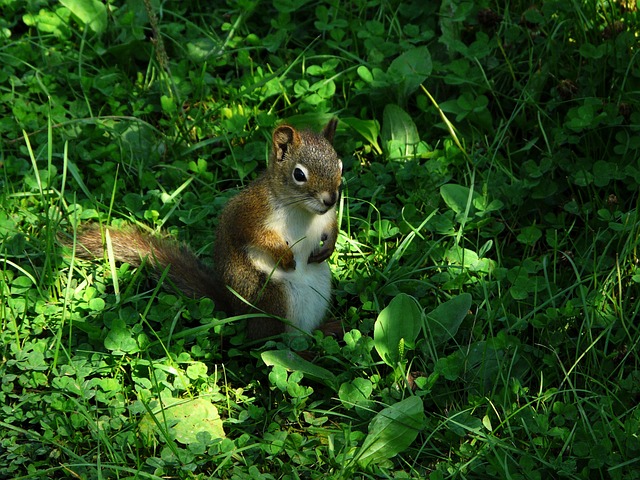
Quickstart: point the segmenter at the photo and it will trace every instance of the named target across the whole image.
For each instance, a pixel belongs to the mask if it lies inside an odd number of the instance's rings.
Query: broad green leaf
[[[278,455],[285,448],[287,437],[290,435],[285,431],[276,431],[272,432],[265,432],[263,437],[264,441],[263,446],[265,452],[270,455]],[[259,479],[262,476],[256,475]]]
[[[401,98],[406,99],[407,96],[416,91],[419,87],[428,77],[431,73],[432,69],[432,62],[430,52],[426,46],[416,47],[403,53],[393,60],[387,71],[390,80],[398,86]]]
[[[455,184],[448,184],[440,186],[440,193],[447,206],[457,214],[465,212],[468,204],[470,195],[472,196],[469,209],[469,216],[472,216],[475,211],[473,204],[474,200],[479,199],[481,196],[475,190],[472,195],[470,188]]]
[[[105,4],[101,1],[97,0],[60,0],[60,3],[69,9],[75,17],[94,32],[99,34],[105,32],[107,25],[107,12]]]
[[[595,185],[599,187],[604,187],[608,185],[611,179],[616,178],[618,173],[617,165],[613,162],[598,160],[593,164],[594,181]]]
[[[473,269],[473,267],[479,260],[478,254],[469,249],[463,248],[459,246],[455,245],[446,251],[446,260],[452,264],[459,265],[465,268]]]
[[[517,276],[512,282],[509,292],[514,299],[519,300],[523,300],[527,298],[529,294],[530,288],[533,283],[526,273],[527,272],[523,272],[522,274]]]
[[[103,391],[114,395],[122,390],[122,385],[118,379],[112,378],[103,378],[99,379],[95,379],[95,383],[100,386]]]
[[[359,464],[364,467],[372,463],[377,463],[391,458],[407,449],[415,439],[420,431],[424,426],[426,419],[422,401],[419,397],[413,396],[405,399],[380,411],[370,422],[367,435],[356,457]]]
[[[14,294],[24,293],[33,287],[34,283],[32,279],[26,276],[17,276],[11,283],[11,293]]]
[[[378,137],[380,134],[380,127],[377,120],[364,120],[353,117],[340,118],[341,122],[351,127],[368,142],[375,150],[378,154],[382,154],[382,150],[378,143]]]
[[[0,210],[0,236],[6,240],[10,237],[9,233],[14,233],[12,232],[17,231],[17,223],[16,219],[8,215],[4,210]]]
[[[144,415],[140,422],[140,431],[149,438],[167,431],[170,437],[185,445],[202,443],[209,444],[215,439],[224,438],[225,434],[222,422],[217,409],[209,400],[202,398],[197,398],[189,401],[175,400],[170,405],[155,410]]]
[[[261,357],[264,363],[269,366],[280,366],[285,368],[290,371],[298,371],[304,374],[305,376],[325,384],[335,390],[337,384],[335,374],[304,359],[295,353],[289,350],[274,350],[261,353]]]
[[[407,294],[401,293],[393,298],[389,305],[380,312],[374,326],[374,347],[384,362],[393,367],[397,366],[404,356],[404,348],[413,349],[423,321],[423,311],[415,299]]]
[[[432,339],[433,343],[437,345],[441,344],[453,338],[457,332],[462,322],[468,313],[471,306],[472,300],[471,294],[463,293],[441,304],[426,316],[426,330],[428,337]]]
[[[381,135],[383,146],[390,160],[404,159],[413,157],[417,151],[420,139],[417,129],[411,117],[399,106],[395,104],[387,104],[383,113],[383,122]]]
[[[448,415],[448,419],[446,424],[448,428],[458,436],[463,437],[469,432],[477,432],[481,431],[483,424],[481,420],[473,416],[467,411],[461,412],[452,412]]]

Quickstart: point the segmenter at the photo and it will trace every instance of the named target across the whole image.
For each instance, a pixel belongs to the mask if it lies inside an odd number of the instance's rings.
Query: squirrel
[[[336,206],[340,198],[342,183],[342,163],[332,145],[337,123],[334,117],[320,134],[286,125],[279,125],[273,132],[268,167],[262,174],[228,202],[221,212],[215,234],[212,267],[205,265],[185,246],[168,239],[152,236],[132,227],[108,231],[115,260],[140,267],[144,259],[157,272],[169,267],[168,277],[184,294],[194,297],[210,297],[216,302],[216,306],[232,316],[261,311],[269,315],[249,319],[246,334],[251,339],[259,339],[290,331],[311,332],[320,326],[329,308],[331,293],[331,273],[326,261],[334,251],[338,233]],[[79,231],[77,255],[85,259],[104,256],[104,240],[100,228],[94,225]]]

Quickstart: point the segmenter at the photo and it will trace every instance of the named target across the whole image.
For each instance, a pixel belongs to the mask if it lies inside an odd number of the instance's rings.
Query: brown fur
[[[128,263],[136,267],[140,266],[144,260],[156,270],[162,271],[166,266],[171,265],[169,277],[180,290],[187,295],[195,298],[202,297],[214,298],[218,303],[222,300],[216,292],[213,270],[200,261],[186,246],[180,245],[171,239],[151,236],[133,227],[127,227],[123,229],[109,229],[109,235],[113,252],[117,261]],[[92,225],[80,231],[78,238],[77,257],[89,259],[97,257],[105,257],[105,246],[100,228],[96,225]]]

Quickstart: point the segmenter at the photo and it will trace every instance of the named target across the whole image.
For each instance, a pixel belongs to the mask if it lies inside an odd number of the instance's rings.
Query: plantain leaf
[[[395,104],[387,104],[383,113],[383,123],[381,133],[382,143],[387,155],[390,160],[396,160],[414,157],[419,147],[420,138],[415,124],[410,116],[399,106]]]
[[[463,293],[441,304],[432,311],[426,315],[426,327],[427,333],[436,345],[444,343],[454,337],[458,330],[462,322],[468,313],[472,303],[472,299],[471,295],[467,293]]]
[[[407,294],[402,293],[395,296],[388,306],[380,312],[374,326],[374,346],[383,361],[394,368],[404,356],[404,348],[413,349],[423,321],[423,311],[415,299]]]
[[[367,435],[356,457],[359,464],[364,467],[372,463],[378,463],[388,459],[406,450],[424,427],[426,419],[422,401],[419,397],[413,396],[405,399],[380,411],[370,422]]]

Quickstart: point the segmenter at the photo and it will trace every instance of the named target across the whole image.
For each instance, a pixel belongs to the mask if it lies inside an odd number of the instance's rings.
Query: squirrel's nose
[[[330,192],[324,192],[322,195],[322,200],[325,206],[328,207],[332,207],[336,202],[338,197],[338,193],[336,192],[328,193]]]

